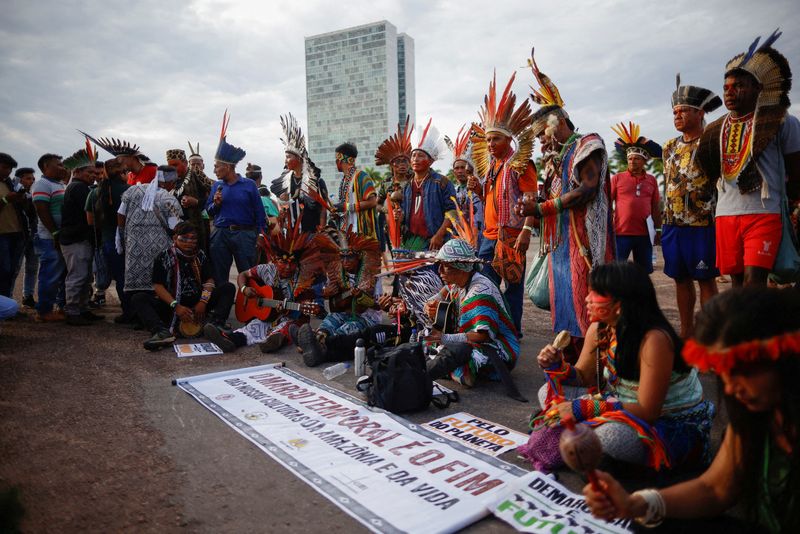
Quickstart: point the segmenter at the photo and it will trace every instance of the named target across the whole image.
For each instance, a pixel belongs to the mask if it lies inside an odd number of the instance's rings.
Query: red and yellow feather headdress
[[[498,101],[497,94],[496,73],[489,85],[489,90],[484,99],[484,103],[478,113],[481,123],[472,125],[472,158],[479,176],[484,176],[488,170],[489,164],[489,154],[486,142],[486,135],[494,131],[513,138],[516,144],[516,150],[510,162],[510,167],[519,172],[524,172],[533,152],[533,145],[534,137],[530,128],[531,120],[531,110],[527,98],[520,106],[516,108],[516,96],[511,90],[515,77],[515,73],[511,77]]]

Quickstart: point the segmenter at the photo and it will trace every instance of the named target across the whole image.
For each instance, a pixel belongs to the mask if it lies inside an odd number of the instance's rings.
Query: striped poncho
[[[458,329],[459,333],[487,332],[491,340],[488,344],[496,348],[501,358],[512,367],[519,356],[519,343],[516,331],[506,303],[496,284],[480,273],[475,273],[466,288],[451,288],[454,301],[458,303],[459,324]],[[480,346],[476,345],[473,349],[471,360],[468,364],[457,369],[452,374],[452,379],[465,384],[465,375],[471,374],[474,379],[481,372],[493,379],[499,379],[488,358],[482,351]]]

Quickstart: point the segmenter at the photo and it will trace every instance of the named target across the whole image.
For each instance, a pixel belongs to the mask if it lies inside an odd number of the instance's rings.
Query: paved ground
[[[106,322],[88,327],[71,327],[61,324],[43,326],[23,318],[4,324],[0,341],[0,490],[17,487],[25,513],[21,526],[25,532],[70,531],[156,531],[229,532],[256,531],[348,532],[361,530],[360,525],[218,420],[215,416],[170,383],[173,378],[282,361],[290,368],[322,382],[321,368],[307,369],[293,348],[273,356],[263,355],[256,346],[218,357],[178,359],[172,351],[149,353],[140,347],[146,335],[110,323],[118,308],[111,304],[104,311]],[[464,410],[524,432],[534,403],[522,404],[505,397],[499,384],[485,384],[461,394],[461,401],[442,412],[433,408],[408,418],[418,422]],[[526,302],[521,362],[513,374],[523,394],[533,400],[543,380],[534,358],[541,346],[551,339],[549,312],[542,312]],[[652,276],[667,315],[676,322],[672,283],[658,272]],[[468,529],[472,532],[496,532],[512,530],[500,521],[489,517]],[[354,378],[348,374],[333,380],[336,386],[352,393]],[[563,472],[561,481],[576,491],[582,484],[575,475]],[[714,383],[705,381],[710,398],[718,400]],[[524,466],[512,451],[503,459]],[[722,424],[718,416],[716,440]]]

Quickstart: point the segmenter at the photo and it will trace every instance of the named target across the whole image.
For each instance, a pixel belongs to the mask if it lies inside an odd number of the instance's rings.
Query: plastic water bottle
[[[410,343],[413,343],[417,342],[418,338],[418,333],[416,327],[413,327],[411,333],[409,340]]]
[[[365,343],[363,339],[359,338],[356,342],[356,346],[354,352],[354,373],[357,378],[366,374],[366,352]]]
[[[328,380],[335,378],[345,373],[353,364],[350,362],[340,362],[336,364],[327,368],[323,372],[323,376]]]

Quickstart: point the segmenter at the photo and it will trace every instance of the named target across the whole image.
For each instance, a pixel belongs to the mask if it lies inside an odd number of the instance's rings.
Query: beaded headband
[[[751,340],[720,350],[711,350],[707,347],[692,340],[688,340],[684,346],[682,354],[684,359],[688,364],[697,367],[701,372],[710,370],[718,374],[727,374],[738,364],[748,364],[763,361],[776,361],[785,355],[792,354],[796,355],[800,354],[800,332],[791,332],[767,339]]]

